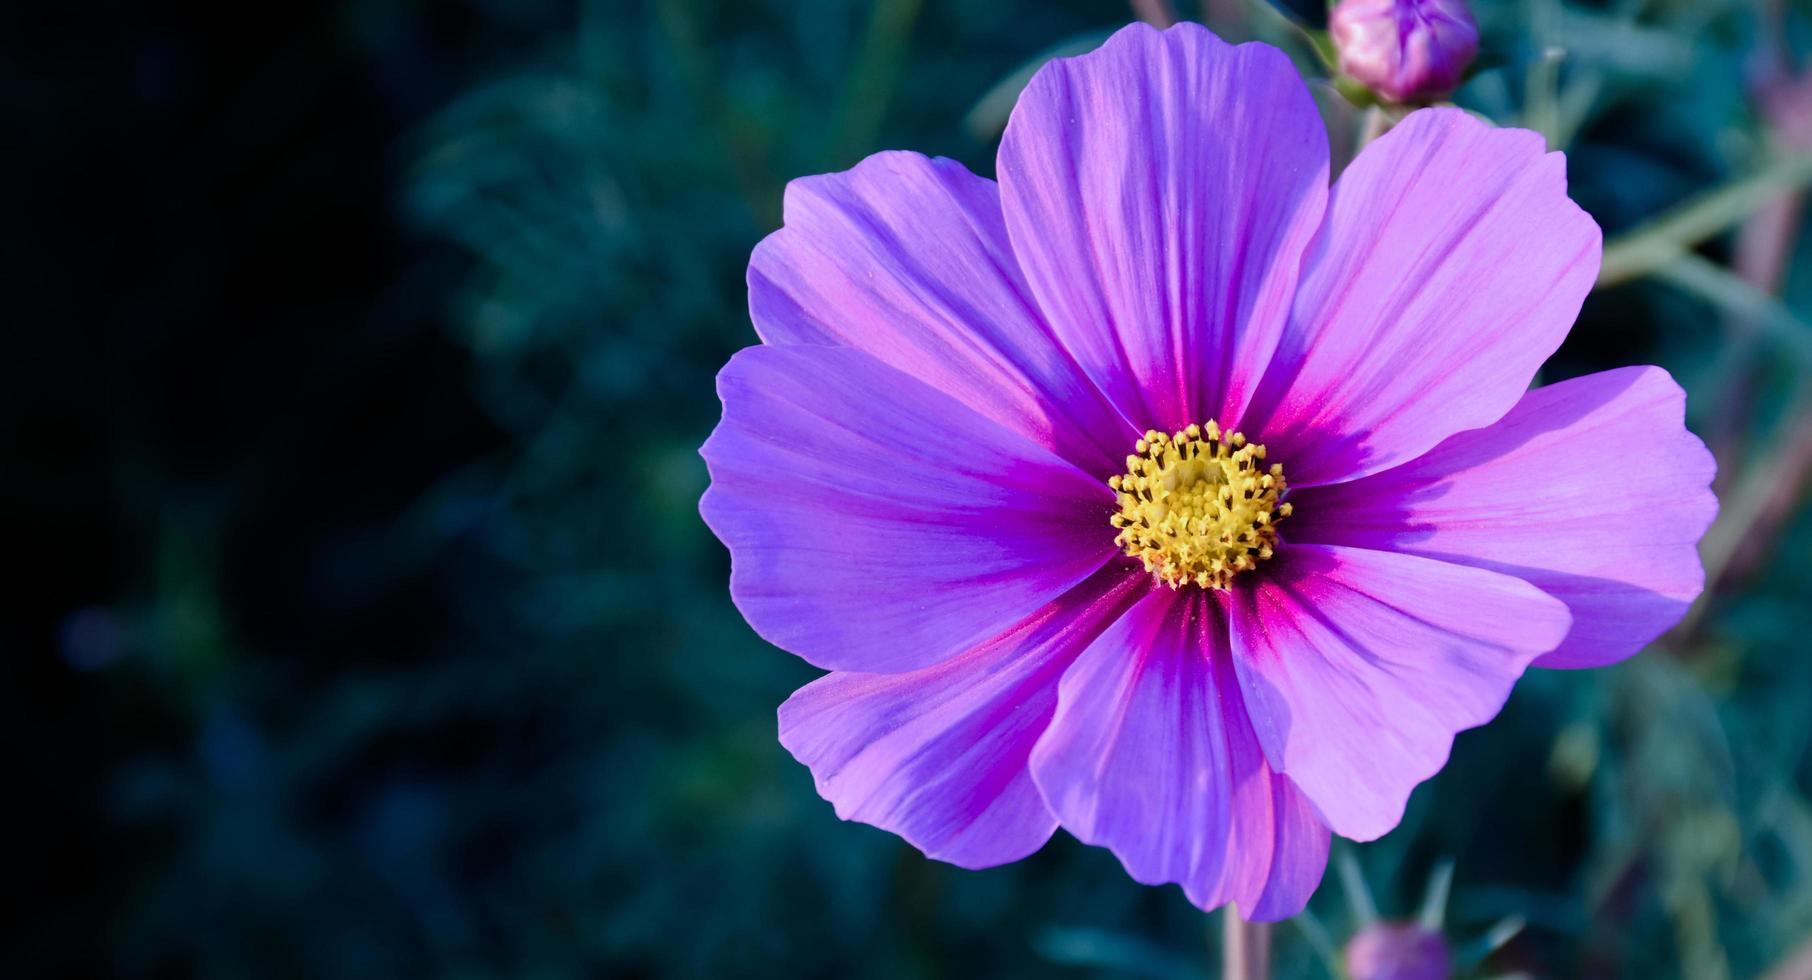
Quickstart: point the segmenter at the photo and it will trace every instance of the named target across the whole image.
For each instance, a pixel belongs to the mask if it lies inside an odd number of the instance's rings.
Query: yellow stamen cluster
[[[1242,433],[1223,433],[1215,421],[1168,435],[1149,430],[1136,445],[1137,455],[1127,456],[1127,472],[1108,481],[1118,498],[1119,509],[1110,522],[1120,531],[1115,540],[1128,555],[1141,560],[1145,568],[1173,589],[1190,582],[1204,588],[1228,589],[1233,576],[1272,556],[1277,543],[1276,524],[1291,513],[1291,504],[1278,502],[1286,487],[1281,464],[1264,469],[1265,447],[1248,443]]]

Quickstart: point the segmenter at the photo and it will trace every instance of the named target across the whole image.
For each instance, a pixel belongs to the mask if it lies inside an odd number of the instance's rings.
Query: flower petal
[[[812,771],[819,794],[833,803],[840,818],[861,821],[897,834],[929,856],[973,869],[1016,861],[1041,847],[1057,825],[1033,784],[1027,765],[1029,754],[1056,707],[1058,678],[1079,652],[1152,585],[1149,576],[1135,566],[1109,566],[1000,636],[935,666],[905,674],[831,673],[795,693],[779,710],[780,742]]]
[[[1565,604],[1514,577],[1414,556],[1333,546],[1291,544],[1266,565],[1252,583],[1232,590],[1232,644],[1240,685],[1267,758],[1309,797],[1334,833],[1358,840],[1374,839],[1397,825],[1412,788],[1444,766],[1455,733],[1494,718],[1528,663],[1560,642],[1570,624]]]
[[[1494,128],[1455,109],[1418,110],[1363,152],[1335,185],[1324,229],[1306,261],[1294,314],[1244,426],[1284,464],[1292,487],[1347,480],[1413,459],[1456,432],[1489,425],[1514,405],[1541,364],[1566,336],[1599,269],[1600,234],[1596,224],[1567,197],[1563,154],[1545,153],[1542,138],[1533,132]]]
[[[1319,882],[1327,855],[1328,833],[1296,787],[1268,766],[1246,714],[1228,652],[1227,619],[1219,601],[1202,590],[1152,592],[1091,645],[1061,678],[1057,713],[1032,753],[1032,777],[1061,824],[1081,840],[1112,849],[1134,879],[1147,884],[1180,882],[1191,901],[1204,909],[1235,901],[1249,918],[1277,919],[1298,913]]]
[[[717,378],[725,416],[702,450],[713,480],[700,506],[706,521],[732,552],[731,595],[748,621],[761,636],[825,669],[895,672],[933,665],[1029,615],[1091,574],[1117,552],[1108,521],[1113,499],[1105,484],[941,393],[857,350],[826,347],[755,347],[737,353]]]
[[[786,189],[784,225],[755,248],[748,272],[751,316],[765,343],[847,346],[863,350],[1092,472],[1112,473],[1137,434],[1111,407],[1048,330],[1031,300],[1006,237],[996,184],[968,172],[960,163],[906,152],[884,152],[869,157],[849,171],[793,180]]]
[[[998,163],[1007,228],[1026,280],[1057,334],[1123,414],[1140,426],[1172,430],[1213,417],[1229,424],[1240,416],[1284,327],[1302,253],[1316,231],[1327,197],[1328,154],[1325,130],[1307,88],[1285,55],[1266,44],[1230,46],[1195,24],[1180,24],[1162,33],[1139,23],[1119,31],[1093,54],[1052,61],[1038,72],[1019,99],[1000,148]]]
[[[1352,482],[1298,492],[1290,530],[1291,541],[1330,543],[1416,554],[1516,575],[1567,603],[1572,614],[1572,629],[1558,648],[1535,661],[1543,667],[1595,667],[1635,654],[1680,619],[1702,589],[1703,575],[1696,545],[1718,511],[1709,487],[1716,465],[1701,441],[1683,427],[1685,394],[1664,369],[1635,367],[1595,374],[1531,391],[1497,424],[1452,436],[1429,453],[1405,465]]]

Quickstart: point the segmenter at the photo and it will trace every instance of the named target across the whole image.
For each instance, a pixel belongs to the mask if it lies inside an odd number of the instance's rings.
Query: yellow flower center
[[[1149,431],[1136,444],[1137,455],[1127,456],[1127,472],[1108,481],[1118,498],[1120,508],[1110,521],[1119,532],[1115,540],[1129,556],[1140,559],[1146,569],[1174,589],[1192,581],[1202,588],[1228,589],[1234,576],[1271,557],[1277,544],[1276,523],[1291,514],[1291,504],[1278,502],[1286,487],[1281,464],[1264,469],[1265,446],[1248,443],[1242,433],[1224,433],[1213,420],[1170,435]]]

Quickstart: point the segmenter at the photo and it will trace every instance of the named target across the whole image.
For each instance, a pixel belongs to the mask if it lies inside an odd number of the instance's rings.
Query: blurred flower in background
[[[1352,980],[1446,980],[1453,975],[1451,957],[1443,938],[1439,933],[1413,923],[1377,923],[1364,928],[1348,942],[1344,949],[1344,965]]]
[[[1476,55],[1480,31],[1465,0],[1339,0],[1330,13],[1328,27],[1342,72],[1390,103],[1430,102],[1443,98],[1457,88]]]

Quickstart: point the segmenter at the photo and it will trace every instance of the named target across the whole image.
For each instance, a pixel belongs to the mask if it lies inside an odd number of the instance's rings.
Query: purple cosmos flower
[[[703,449],[713,479],[701,511],[733,556],[731,595],[757,633],[829,672],[780,707],[780,737],[842,816],[893,831],[932,857],[972,868],[1011,862],[1039,848],[1058,827],[1115,853],[1139,882],[1177,882],[1203,908],[1234,901],[1248,918],[1277,919],[1300,910],[1323,873],[1330,833],[1371,840],[1397,824],[1411,789],[1443,766],[1455,733],[1493,718],[1526,666],[1587,667],[1627,658],[1677,620],[1702,587],[1695,544],[1714,513],[1710,455],[1682,426],[1683,393],[1660,368],[1619,369],[1528,392],[1529,379],[1565,336],[1599,267],[1600,231],[1566,196],[1563,159],[1531,132],[1495,129],[1454,110],[1417,111],[1366,150],[1330,190],[1326,138],[1310,94],[1282,52],[1259,43],[1234,47],[1187,23],[1165,32],[1128,26],[1095,53],[1046,65],[1021,96],[998,156],[999,185],[950,162],[896,151],[788,187],[784,226],[755,249],[749,273],[752,315],[764,345],[739,352],[718,376],[724,419]]]
[[[1342,71],[1391,102],[1426,102],[1445,97],[1459,85],[1478,50],[1479,30],[1464,0],[1341,0],[1329,14],[1329,31],[1335,45]]]

